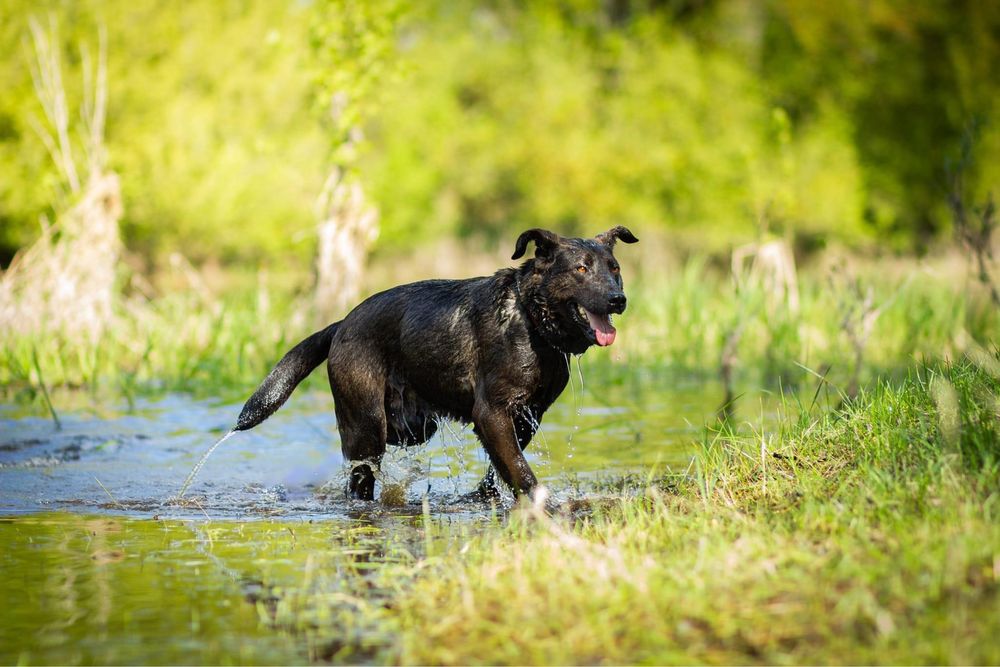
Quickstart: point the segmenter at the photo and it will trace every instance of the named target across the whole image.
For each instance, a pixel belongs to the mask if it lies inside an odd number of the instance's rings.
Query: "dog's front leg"
[[[539,424],[534,412],[524,410],[513,417],[514,428],[519,447],[523,452],[530,442]],[[499,497],[499,481],[494,467],[490,465],[486,474],[479,484],[475,493],[484,499],[495,499]]]
[[[537,480],[522,452],[511,415],[504,409],[489,405],[483,402],[477,402],[473,415],[475,430],[489,456],[494,468],[505,482],[518,494],[531,494],[537,485]]]

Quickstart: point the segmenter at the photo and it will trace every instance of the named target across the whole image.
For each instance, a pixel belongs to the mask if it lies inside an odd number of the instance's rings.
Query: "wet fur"
[[[348,482],[349,496],[371,500],[374,494],[375,473],[387,445],[421,445],[435,433],[439,418],[472,423],[497,475],[517,493],[532,493],[538,482],[522,453],[549,407],[566,387],[569,376],[568,354],[581,354],[596,342],[592,329],[576,305],[601,315],[622,312],[626,306],[621,277],[612,251],[616,240],[638,241],[626,228],[617,227],[593,239],[563,238],[547,230],[531,229],[518,238],[513,260],[523,256],[529,242],[536,243],[536,255],[517,268],[502,269],[491,276],[461,280],[430,280],[399,286],[369,297],[342,320],[309,337],[287,353],[244,406],[235,430],[251,429],[276,411],[300,381],[326,358],[344,456],[355,463]],[[484,494],[494,492],[495,482],[491,472],[479,487]]]

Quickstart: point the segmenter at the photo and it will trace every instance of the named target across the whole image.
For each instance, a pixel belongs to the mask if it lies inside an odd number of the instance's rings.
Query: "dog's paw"
[[[366,464],[362,464],[353,468],[350,473],[346,490],[346,494],[349,499],[370,501],[374,501],[375,477],[371,467]]]

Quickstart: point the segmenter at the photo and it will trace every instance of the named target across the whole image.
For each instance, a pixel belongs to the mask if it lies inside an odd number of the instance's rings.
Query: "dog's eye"
[[[616,265],[612,265],[610,268],[610,272],[613,274],[618,274],[620,271],[620,267]]]
[[[585,274],[588,270],[586,266],[582,265],[581,265],[575,268],[578,273]]]

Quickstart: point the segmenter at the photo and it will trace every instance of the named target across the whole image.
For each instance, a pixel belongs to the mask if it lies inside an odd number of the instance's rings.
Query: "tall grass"
[[[802,368],[828,375],[836,385],[849,383],[856,349],[847,330],[852,309],[858,309],[857,287],[871,290],[873,305],[879,312],[862,353],[862,378],[868,381],[883,373],[909,366],[915,361],[960,357],[970,343],[999,340],[1000,316],[985,294],[966,287],[961,272],[945,265],[931,268],[912,262],[901,264],[862,263],[854,267],[815,267],[803,272],[799,280],[800,304],[797,313],[773,300],[761,285],[750,284],[737,288],[727,273],[713,269],[704,259],[694,258],[673,271],[655,273],[644,271],[627,286],[630,308],[619,318],[621,335],[609,354],[588,354],[586,361],[591,367],[633,361],[685,370],[717,371],[727,337],[735,323],[743,324],[736,351],[738,369],[774,382],[797,383],[813,375]]]
[[[167,391],[220,394],[236,399],[254,387],[283,353],[316,327],[304,298],[294,292],[256,287],[216,296],[204,290],[179,290],[150,301],[128,300],[120,306],[108,331],[97,344],[64,336],[7,336],[0,344],[0,392],[7,399],[34,400],[43,409],[39,369],[58,403],[66,388],[131,400],[138,395]],[[788,385],[811,380],[813,373],[825,374],[836,387],[849,383],[854,348],[844,329],[845,313],[853,297],[841,275],[817,269],[805,272],[800,279],[801,304],[797,312],[766,305],[770,298],[759,285],[736,289],[727,275],[696,257],[673,269],[645,261],[628,284],[630,308],[617,320],[620,335],[614,347],[585,355],[583,364],[588,374],[620,377],[622,364],[688,372],[717,374],[726,335],[736,321],[744,326],[736,349],[737,375]],[[932,272],[909,265],[888,275],[876,264],[855,271],[856,281],[872,287],[874,301],[881,311],[864,350],[862,376],[865,380],[923,359],[956,358],[977,340],[985,344],[1000,339],[1000,315],[982,296],[966,288],[953,272]],[[31,350],[37,350],[40,368],[36,370]]]
[[[36,337],[12,336],[0,343],[0,386],[6,398],[32,400],[41,392],[41,374],[33,362],[35,352],[49,387],[63,391],[53,393],[54,399],[65,398],[67,390],[105,397],[132,399],[136,396],[170,391],[221,394],[251,390],[283,353],[308,332],[303,309],[292,297],[262,299],[251,293],[238,293],[217,301],[187,290],[146,302],[130,301],[117,312],[110,330],[95,344],[56,335]]]
[[[823,413],[796,411],[775,433],[715,433],[706,438],[694,473],[672,489],[650,488],[642,497],[619,500],[597,513],[570,522],[530,510],[517,514],[505,530],[489,534],[421,564],[419,575],[392,605],[399,641],[388,649],[398,662],[426,664],[725,663],[872,663],[877,662],[996,663],[1000,653],[995,637],[1000,628],[1000,495],[1000,379],[965,363],[955,367],[915,372],[901,384],[878,383],[841,411]],[[934,388],[936,382],[952,388],[959,407],[950,437]]]

